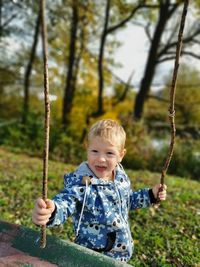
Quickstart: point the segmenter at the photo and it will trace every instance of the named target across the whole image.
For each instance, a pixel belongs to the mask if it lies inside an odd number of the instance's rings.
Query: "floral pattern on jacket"
[[[133,249],[133,244],[128,219],[129,210],[148,207],[151,205],[150,197],[148,188],[133,192],[130,186],[130,181],[121,164],[118,164],[115,171],[115,177],[114,182],[101,179],[96,177],[89,167],[87,162],[83,162],[78,168],[77,170],[64,176],[64,189],[53,198],[56,208],[55,215],[48,225],[53,226],[63,224],[69,216],[72,216],[74,228],[76,235],[75,242],[78,244],[102,253],[106,255],[122,261],[126,261],[130,259]],[[90,183],[83,183],[83,177],[87,176],[90,177]]]

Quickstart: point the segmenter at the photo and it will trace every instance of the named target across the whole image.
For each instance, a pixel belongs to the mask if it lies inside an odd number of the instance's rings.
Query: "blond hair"
[[[96,123],[92,125],[89,131],[88,136],[88,142],[90,142],[92,138],[96,137],[100,137],[105,140],[110,142],[113,145],[118,147],[118,149],[122,151],[124,149],[126,138],[126,134],[123,128],[118,122],[111,119],[105,119],[103,120],[97,121]]]

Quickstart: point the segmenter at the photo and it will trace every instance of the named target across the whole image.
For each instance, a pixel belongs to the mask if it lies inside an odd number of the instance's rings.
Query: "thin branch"
[[[139,9],[146,8],[159,8],[159,5],[150,5],[142,3],[140,4],[133,9],[129,15],[117,24],[108,28],[107,30],[107,34],[112,32],[118,29],[119,28],[123,27],[135,14]]]
[[[145,32],[149,41],[152,42],[152,37],[150,33],[150,27],[151,23],[149,21],[148,23],[145,27]]]
[[[138,6],[132,10],[132,11],[129,16],[124,19],[119,23],[109,28],[108,28],[106,33],[108,34],[122,27],[133,17],[137,10],[141,8],[140,4],[139,6]]]
[[[200,44],[200,41],[199,41],[195,39],[192,39],[198,35],[200,35],[200,30],[197,30],[196,32],[191,35],[185,38],[184,38],[182,42],[185,44],[192,42],[199,44]],[[159,52],[158,57],[160,57],[165,54],[169,53],[170,52],[166,52],[170,49],[176,47],[176,43],[175,41],[171,43],[169,43]]]
[[[153,95],[149,95],[151,94],[147,95],[148,100],[149,99],[152,98],[150,99],[155,99],[161,102],[168,103],[169,105],[170,101],[170,100],[159,96]],[[181,107],[184,105],[182,104],[176,103],[176,107],[182,108]]]
[[[170,56],[166,57],[168,56],[161,58],[163,59],[160,59],[156,61],[158,65],[159,64],[167,61],[174,60],[175,58],[175,54],[174,52],[174,56]]]
[[[171,87],[170,92],[170,98],[169,113],[169,117],[171,128],[171,140],[169,149],[166,160],[163,167],[161,175],[160,182],[163,188],[166,173],[168,169],[173,153],[175,140],[175,135],[176,131],[175,124],[175,108],[174,110],[175,98],[176,84],[178,73],[179,65],[179,61],[181,52],[183,35],[183,31],[184,29],[187,12],[188,7],[189,3],[189,0],[185,0],[181,18],[180,28],[179,30],[177,46],[176,53],[176,57],[174,65],[174,69],[173,74]]]
[[[188,55],[197,59],[200,59],[200,55],[189,51],[185,51],[185,49],[182,53],[182,54],[187,55]]]
[[[192,42],[195,44],[196,44],[200,45],[200,41],[195,39],[194,38]]]
[[[176,46],[177,42],[173,41],[175,42],[172,42],[173,38],[173,37],[177,31],[179,24],[177,23],[173,30],[171,32],[170,36],[168,38],[167,43],[166,41],[164,46],[163,44],[162,50],[161,48],[158,54],[158,58],[162,57],[162,56],[167,54],[167,51],[171,48],[177,47]]]
[[[8,20],[3,23],[1,27],[4,28],[14,19],[18,16],[18,13],[14,14],[8,19]]]
[[[48,175],[48,167],[49,147],[49,134],[50,108],[49,91],[48,70],[48,55],[47,34],[47,30],[45,16],[45,9],[46,1],[44,0],[40,0],[41,23],[42,39],[43,58],[44,68],[44,90],[45,110],[45,128],[44,143],[44,147],[43,168],[43,185],[42,192],[43,200],[46,201],[47,199],[47,195]],[[41,227],[41,234],[40,247],[43,248],[46,246],[46,226],[44,225],[42,226]]]
[[[158,65],[159,64],[167,61],[174,60],[175,58],[176,52],[174,51],[168,51],[166,54],[166,56],[162,58],[157,60]],[[192,52],[190,51],[182,50],[181,55],[181,56],[186,55],[193,57],[193,58],[200,59],[200,55]],[[167,56],[168,55],[170,56]]]
[[[133,70],[130,75],[128,79],[127,83],[125,83],[125,87],[123,92],[119,98],[117,99],[115,103],[113,103],[113,106],[118,104],[124,100],[125,99],[129,89],[131,88],[131,82],[135,71]]]

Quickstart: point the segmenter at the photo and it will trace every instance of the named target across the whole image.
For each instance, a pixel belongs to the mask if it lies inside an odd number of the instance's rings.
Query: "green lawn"
[[[158,267],[179,266],[190,267],[200,267],[200,184],[199,182],[172,176],[167,176],[166,181],[168,188],[168,197],[166,202],[161,204],[158,209],[153,208],[131,212],[130,217],[131,229],[135,244],[135,248],[133,256],[129,264],[139,267],[147,266]],[[0,219],[14,223],[21,224],[36,229],[31,220],[31,213],[35,199],[42,194],[42,159],[35,158],[20,154],[14,154],[1,147],[0,149]],[[62,188],[63,181],[62,179],[65,172],[72,171],[75,167],[71,165],[50,161],[49,164],[49,186],[48,196],[50,198]],[[145,171],[128,171],[135,190],[145,186],[151,186],[159,182],[160,175],[156,173],[152,173]],[[71,220],[62,228],[47,231],[49,234],[53,234],[63,238],[73,240],[73,232],[71,224]]]

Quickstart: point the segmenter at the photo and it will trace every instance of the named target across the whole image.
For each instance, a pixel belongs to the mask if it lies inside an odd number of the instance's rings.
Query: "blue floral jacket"
[[[83,162],[78,168],[77,170],[64,176],[64,190],[62,191],[53,198],[56,208],[49,221],[47,226],[56,226],[64,223],[69,216],[72,216],[74,228],[76,235],[75,243],[100,252],[106,255],[122,261],[126,261],[130,259],[133,249],[133,244],[128,219],[129,210],[148,207],[151,206],[154,201],[152,191],[151,189],[142,189],[136,192],[131,191],[129,179],[124,170],[121,164],[117,165],[115,172],[115,178],[113,182],[97,178],[88,166],[87,162]]]

